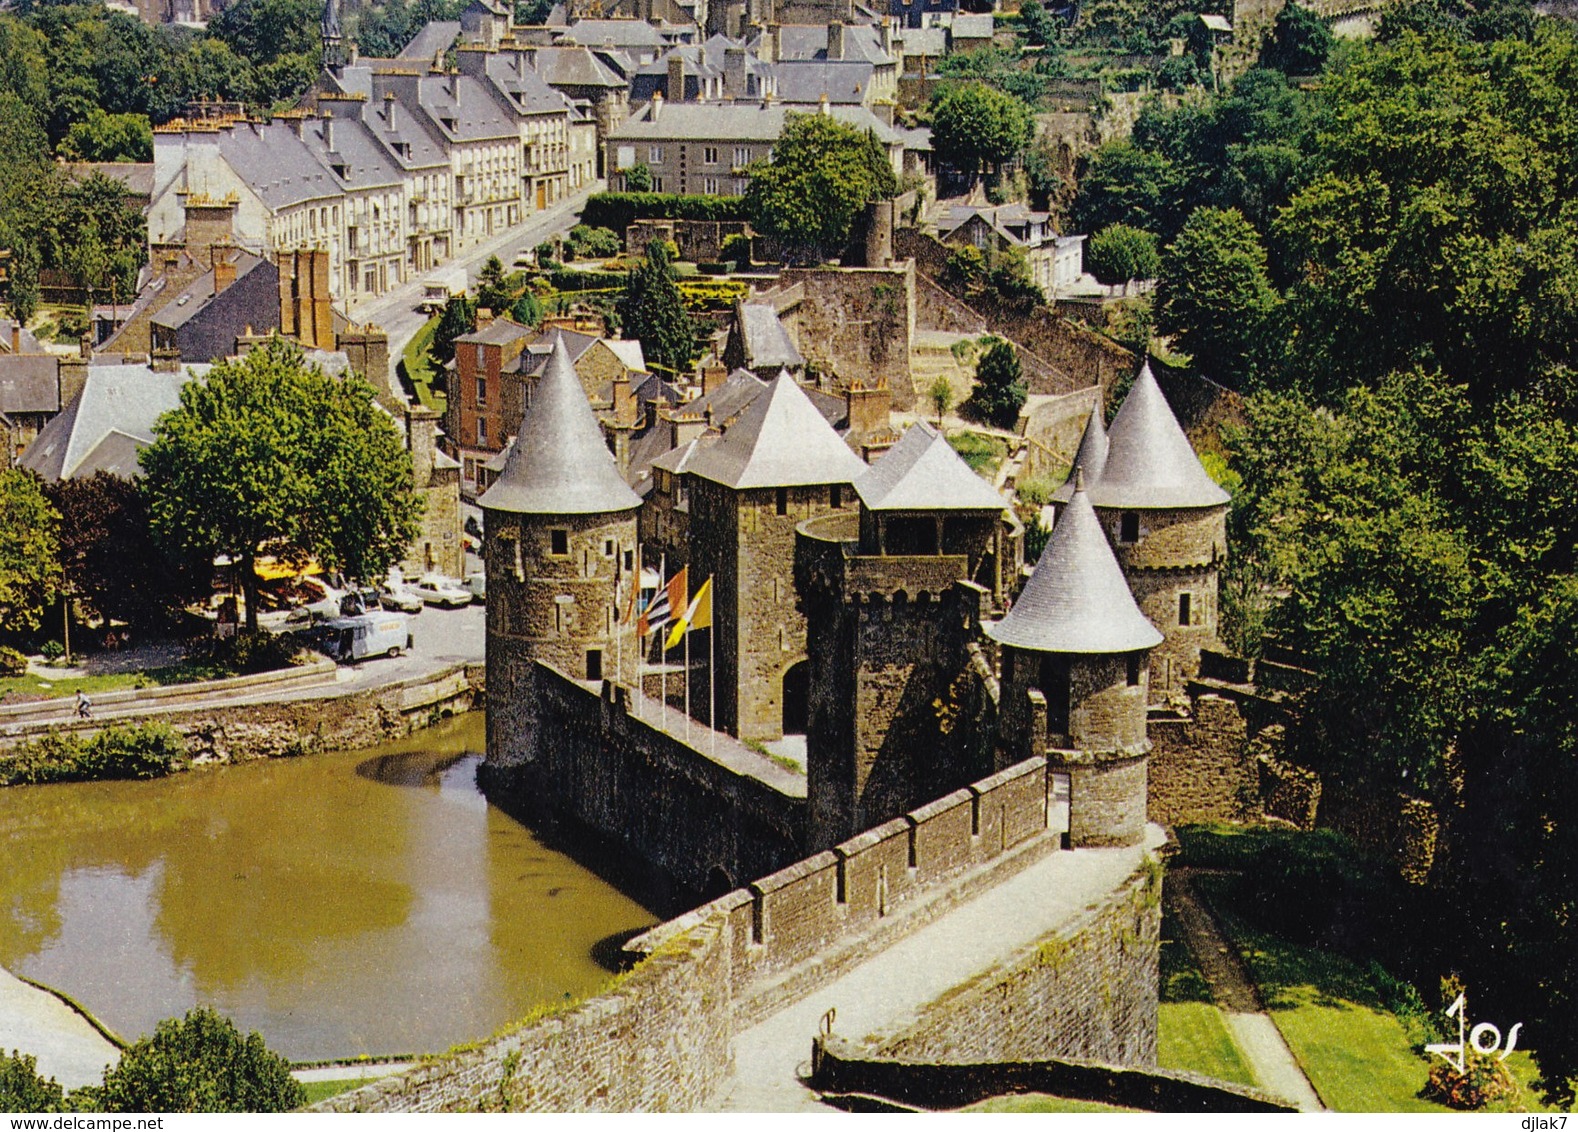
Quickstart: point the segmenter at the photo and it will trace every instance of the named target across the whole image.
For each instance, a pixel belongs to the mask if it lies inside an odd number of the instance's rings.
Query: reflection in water
[[[483,730],[480,712],[375,750],[244,765],[149,782],[95,783],[0,789],[0,965],[67,990],[126,1037],[151,1031],[156,1021],[208,1001],[292,1058],[431,1051],[485,1035],[536,1005],[586,993],[608,977],[591,955],[597,941],[652,923],[646,910],[485,802],[474,784]]]

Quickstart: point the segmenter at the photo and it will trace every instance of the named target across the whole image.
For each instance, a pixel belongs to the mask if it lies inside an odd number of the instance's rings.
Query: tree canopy
[[[938,157],[971,178],[984,170],[994,171],[1021,156],[1031,141],[1033,125],[1029,109],[1021,99],[978,81],[940,89],[929,106],[933,146]]]
[[[1014,347],[1003,340],[994,340],[977,362],[975,389],[960,410],[967,416],[1000,428],[1013,428],[1027,398],[1027,390],[1022,379],[1022,367]]]
[[[822,261],[840,254],[848,243],[855,219],[869,202],[895,197],[899,187],[887,154],[873,132],[862,131],[824,114],[791,114],[769,160],[752,165],[745,205],[757,230],[778,240],[792,259]]]
[[[60,516],[44,496],[36,476],[20,469],[0,469],[0,622],[7,630],[25,631],[37,628],[44,606],[52,600],[61,579],[58,536]]]
[[[232,1022],[209,1007],[197,1007],[180,1019],[162,1020],[151,1034],[126,1049],[114,1067],[106,1070],[103,1086],[96,1090],[96,1110],[110,1113],[185,1112],[286,1112],[306,1103],[306,1091],[291,1075],[290,1062],[267,1048],[260,1034],[253,1032],[243,1037]]]
[[[1160,268],[1160,253],[1155,235],[1125,224],[1114,224],[1093,235],[1087,243],[1084,260],[1085,265],[1098,281],[1108,285],[1126,284],[1132,280],[1155,278]]]
[[[1217,381],[1236,387],[1250,383],[1266,367],[1277,297],[1267,277],[1266,254],[1252,225],[1236,210],[1198,208],[1162,256],[1158,286],[1160,301],[1157,317],[1158,330],[1173,334],[1178,344],[1192,355],[1196,367]]]
[[[648,244],[645,261],[631,271],[616,308],[623,336],[640,340],[645,361],[670,375],[687,372],[699,352],[696,322],[686,309],[677,285],[668,250],[660,240]]]
[[[248,629],[256,629],[258,558],[268,554],[297,562],[314,556],[325,568],[365,580],[382,575],[415,536],[421,501],[413,493],[411,462],[392,421],[375,406],[373,389],[357,377],[338,379],[304,363],[299,349],[277,338],[238,359],[217,364],[205,379],[189,381],[182,389],[180,407],[158,419],[154,442],[140,455],[155,540],[170,554],[208,559],[225,554],[235,562],[247,600]]]

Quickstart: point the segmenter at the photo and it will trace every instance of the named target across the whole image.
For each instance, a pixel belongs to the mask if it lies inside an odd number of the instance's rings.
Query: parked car
[[[472,596],[473,602],[482,603],[486,601],[486,574],[482,570],[469,574],[466,580],[466,585]]]
[[[414,645],[407,618],[404,614],[379,611],[331,620],[324,625],[325,649],[337,662],[356,661],[372,656],[396,657]]]
[[[470,604],[472,600],[471,591],[463,586],[458,580],[437,574],[425,574],[412,585],[411,589],[424,603],[445,608],[459,608]]]
[[[384,583],[376,587],[379,602],[383,608],[408,613],[420,613],[424,607],[424,600],[403,583],[395,584]]]

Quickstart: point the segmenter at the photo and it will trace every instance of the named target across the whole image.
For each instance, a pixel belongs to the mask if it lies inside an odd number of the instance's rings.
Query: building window
[[[1191,625],[1191,594],[1182,592],[1179,596],[1178,609],[1178,625],[1183,626]]]
[[[710,176],[703,178],[703,190],[706,195],[717,195],[719,191],[719,178]]]
[[[586,650],[586,679],[590,681],[599,681],[603,679],[603,650],[598,648]]]
[[[781,487],[776,490],[776,514],[780,516],[784,516],[788,514],[788,492],[787,488]]]
[[[1123,512],[1120,518],[1120,527],[1119,542],[1124,543],[1133,543],[1138,541],[1139,535],[1139,518],[1137,512]]]
[[[1141,656],[1137,653],[1127,656],[1126,684],[1131,687],[1138,686],[1140,682],[1141,672]]]
[[[634,562],[634,552],[631,550],[625,550],[623,558],[623,564],[624,570],[628,572],[633,570]]]
[[[1050,733],[1066,735],[1069,729],[1071,688],[1069,659],[1065,656],[1051,655],[1041,659],[1038,687],[1047,702],[1047,728]]]
[[[486,418],[479,418],[476,423],[476,428],[477,444],[484,445],[488,443],[487,437]]]
[[[718,160],[718,148],[715,146],[705,146],[703,152],[705,164],[717,164]]]
[[[829,502],[831,507],[835,509],[842,507],[842,485],[835,484],[830,486],[829,491]]]
[[[615,544],[613,539],[605,539],[604,548],[604,553],[605,557],[613,558],[615,555]]]
[[[485,377],[478,377],[476,380],[476,405],[481,406],[486,405],[487,401],[487,383]]]
[[[552,529],[550,533],[550,554],[557,556],[568,556],[569,552],[568,539],[568,531],[564,529]]]
[[[751,158],[749,148],[745,146],[735,146],[733,154],[733,165],[737,168],[743,168],[750,164]]]
[[[650,145],[648,151],[648,159],[650,163],[660,163],[664,161],[664,147],[660,145]]]
[[[485,367],[485,356],[484,347],[478,343],[475,348],[475,366],[480,369]]]
[[[660,193],[665,191],[665,178],[659,175],[654,175],[651,180],[652,182],[652,191]]]

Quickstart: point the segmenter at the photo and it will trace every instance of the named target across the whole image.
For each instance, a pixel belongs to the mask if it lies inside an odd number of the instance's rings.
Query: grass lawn
[[[1000,437],[969,431],[960,431],[948,436],[949,443],[973,470],[989,479],[993,476],[1007,454],[1007,442]]]
[[[302,1082],[307,1096],[306,1105],[310,1105],[370,1083],[370,1079],[346,1079]]]
[[[1212,1000],[1207,985],[1185,941],[1175,917],[1164,909],[1160,958],[1160,999],[1158,1011],[1158,1064],[1160,1068],[1190,1071],[1233,1083],[1258,1086],[1253,1071],[1231,1037],[1221,1011]]]
[[[1135,1110],[1097,1103],[1050,1096],[1042,1094],[1018,1094],[992,1098],[957,1111],[975,1113],[1098,1113],[1131,1112]]]
[[[80,690],[88,694],[140,688],[180,684],[227,677],[234,673],[202,662],[187,661],[171,665],[140,671],[78,677],[63,676],[57,680],[30,672],[20,676],[0,678],[0,699],[10,692],[53,698],[73,696]]]
[[[441,315],[434,315],[411,339],[402,354],[401,363],[406,376],[421,405],[442,414],[446,407],[445,394],[431,388],[438,371],[430,352],[434,335]]]

